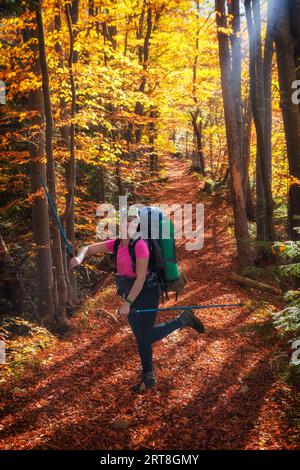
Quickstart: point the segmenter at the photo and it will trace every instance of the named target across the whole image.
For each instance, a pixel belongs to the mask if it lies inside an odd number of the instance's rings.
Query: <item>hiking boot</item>
[[[178,317],[183,327],[184,326],[189,326],[196,330],[199,333],[204,333],[205,330],[204,325],[201,320],[197,318],[192,310],[183,310],[179,315]]]
[[[144,373],[143,371],[141,374],[141,378],[137,384],[133,385],[132,389],[133,389],[134,392],[139,393],[145,390],[154,388],[157,382],[153,371],[151,371]]]

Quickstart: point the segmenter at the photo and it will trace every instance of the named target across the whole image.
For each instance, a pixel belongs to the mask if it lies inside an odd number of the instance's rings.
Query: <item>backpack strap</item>
[[[135,246],[137,242],[141,239],[139,236],[138,238],[134,240],[135,239],[130,239],[128,246],[128,250],[132,260],[132,268],[135,273],[136,271],[136,257]]]
[[[117,254],[119,246],[121,242],[121,239],[119,238],[117,238],[114,243],[114,268],[116,273],[117,271]]]
[[[128,247],[129,253],[131,257],[132,261],[132,268],[135,273],[136,260],[135,247],[135,245],[140,238],[140,237],[136,239],[137,240],[131,239],[129,242]],[[115,241],[114,246],[114,258],[115,266],[114,264],[115,272],[117,272],[117,255],[118,249],[121,243],[121,238],[117,238]]]
[[[157,260],[156,258],[160,252],[155,250],[155,243],[159,244],[156,240],[147,239],[143,240],[147,243],[149,251],[149,264],[148,268],[151,271],[160,271],[162,264],[162,259]],[[141,236],[136,239],[130,239],[128,246],[128,250],[131,257],[132,262],[132,266],[133,272],[136,272],[136,257],[135,246],[138,241],[141,240]],[[121,242],[121,238],[117,238],[114,244],[115,268],[116,273],[117,271],[117,253]]]
[[[148,268],[150,272],[157,272],[161,271],[163,265],[160,248],[158,241],[154,239],[143,239],[146,243],[148,247],[149,251],[149,261]],[[138,239],[134,240],[130,240],[128,247],[129,251],[132,261],[133,270],[135,273],[136,267],[136,257],[135,248],[136,242],[143,238],[139,237]]]

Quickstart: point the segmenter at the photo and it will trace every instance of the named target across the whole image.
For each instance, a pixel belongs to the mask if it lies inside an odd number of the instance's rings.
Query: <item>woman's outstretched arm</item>
[[[88,245],[82,248],[77,256],[72,258],[70,261],[71,266],[74,268],[80,265],[83,261],[86,256],[95,255],[99,253],[107,253],[108,251],[106,244],[106,240],[102,242],[97,243],[90,245]]]

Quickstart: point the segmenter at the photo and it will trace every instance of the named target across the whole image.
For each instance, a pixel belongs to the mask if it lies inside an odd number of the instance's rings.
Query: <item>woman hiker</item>
[[[175,319],[155,325],[157,315],[157,311],[149,312],[135,312],[135,309],[158,309],[161,292],[156,273],[151,273],[148,268],[149,250],[147,243],[144,239],[139,239],[135,245],[136,266],[134,272],[128,246],[135,233],[140,220],[138,208],[134,206],[121,209],[121,217],[120,224],[122,237],[117,251],[116,264],[117,272],[116,276],[117,292],[124,299],[118,310],[119,315],[127,318],[135,337],[142,367],[139,382],[133,386],[133,390],[138,393],[143,390],[152,388],[157,384],[153,369],[152,360],[152,343],[157,342],[181,327],[190,326],[200,333],[204,333],[204,324],[190,311],[182,311]],[[86,256],[101,253],[114,253],[114,244],[117,239],[109,239],[83,248],[77,257],[72,258],[70,262],[72,267],[80,265]]]

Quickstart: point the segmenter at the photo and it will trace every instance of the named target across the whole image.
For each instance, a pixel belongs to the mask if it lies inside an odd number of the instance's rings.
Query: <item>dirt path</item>
[[[90,299],[85,308],[73,321],[73,330],[69,337],[54,348],[41,353],[44,365],[21,382],[11,398],[1,403],[0,449],[261,449],[297,448],[296,438],[286,420],[284,410],[288,405],[289,386],[275,378],[278,341],[259,326],[265,321],[265,313],[253,303],[257,294],[253,291],[244,291],[228,280],[228,274],[233,270],[234,246],[230,214],[224,202],[205,203],[205,247],[199,252],[185,251],[183,242],[178,243],[180,260],[189,280],[187,291],[180,299],[180,304],[245,302],[244,308],[202,311],[200,315],[208,329],[206,335],[198,335],[194,330],[184,329],[176,332],[154,346],[154,362],[159,383],[157,390],[136,397],[129,389],[135,378],[139,363],[132,334],[125,321],[117,325],[94,311],[102,305],[112,312],[119,304],[111,284]],[[187,174],[187,164],[168,159],[169,182],[163,187],[149,189],[147,194],[156,202],[158,193],[160,202],[176,203],[197,202],[199,182],[196,176]],[[159,315],[159,321],[172,318],[175,313]]]

